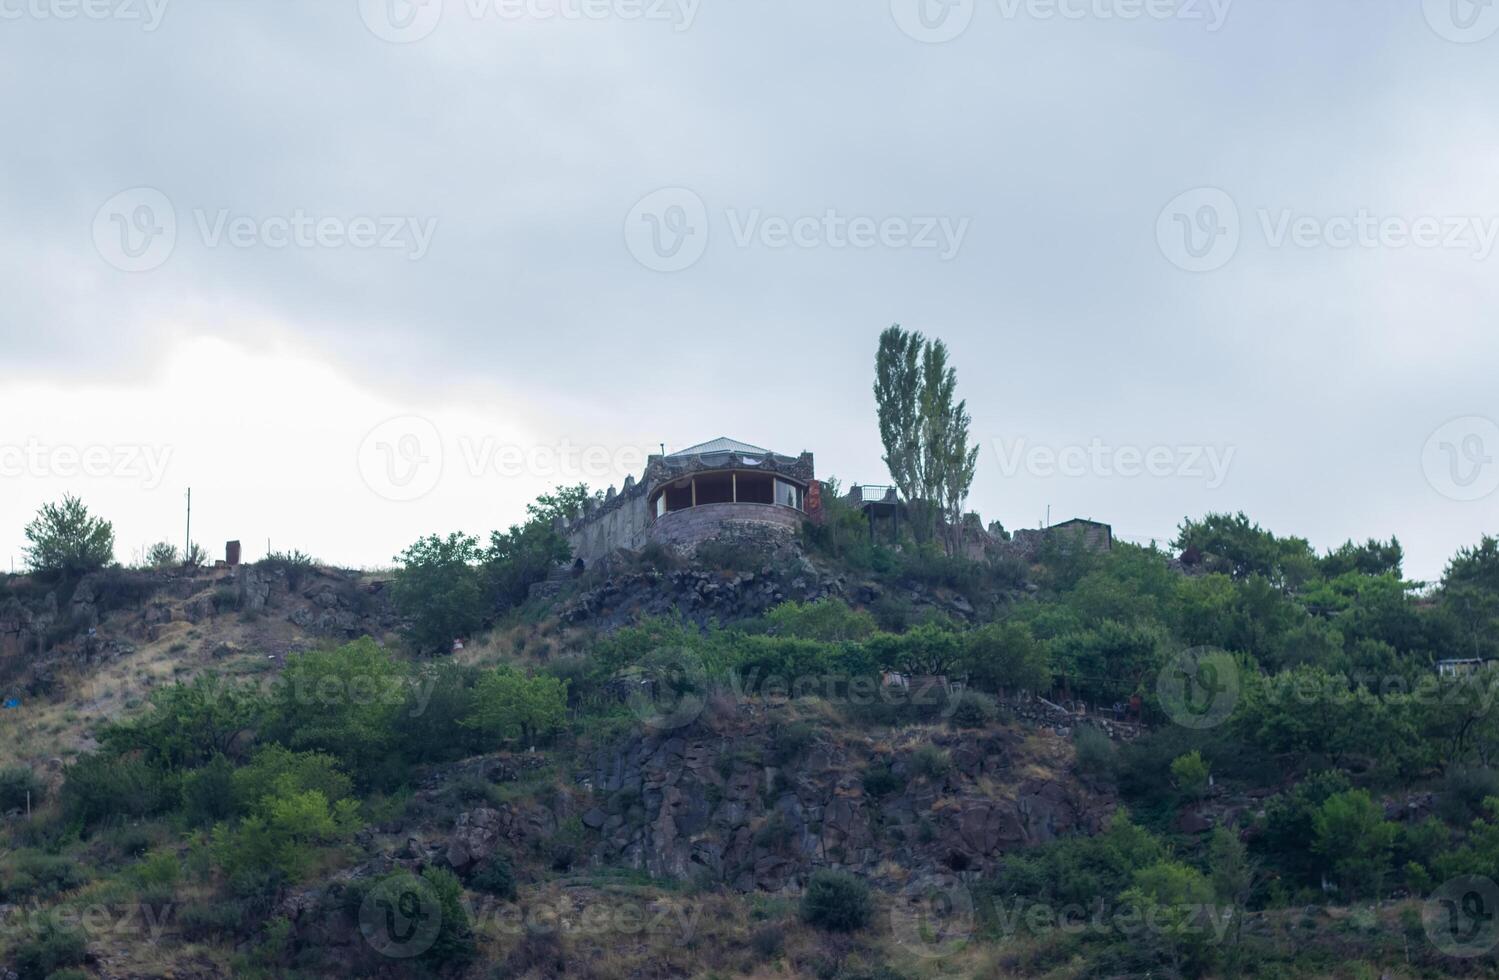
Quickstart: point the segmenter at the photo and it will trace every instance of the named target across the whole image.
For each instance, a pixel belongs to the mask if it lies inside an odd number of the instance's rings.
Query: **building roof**
[[[710,441],[698,444],[670,454],[666,458],[676,458],[723,453],[733,453],[743,455],[774,455],[769,450],[725,437],[721,437]]]

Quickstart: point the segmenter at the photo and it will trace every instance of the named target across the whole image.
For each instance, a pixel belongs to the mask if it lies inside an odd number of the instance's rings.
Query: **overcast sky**
[[[870,389],[877,333],[894,321],[947,341],[983,447],[971,504],[1008,528],[1089,515],[1134,540],[1169,539],[1183,516],[1241,508],[1264,525],[1329,548],[1348,538],[1400,536],[1410,577],[1435,578],[1454,549],[1499,529],[1499,335],[1499,125],[1499,8],[1457,0],[1182,0],[425,0],[0,0],[0,489],[0,560],[21,563],[22,527],[39,504],[71,490],[115,523],[122,562],[156,539],[183,539],[185,488],[193,487],[193,536],[219,556],[224,539],[243,539],[247,558],[294,546],[335,564],[380,566],[421,533],[508,526],[537,492],[559,482],[618,483],[662,442],[670,449],[724,435],[789,453],[814,451],[820,476],[886,483]]]

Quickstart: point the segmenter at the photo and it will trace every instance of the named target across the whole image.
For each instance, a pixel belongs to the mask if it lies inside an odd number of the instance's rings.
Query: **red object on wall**
[[[813,479],[808,485],[805,497],[805,510],[808,517],[813,523],[819,524],[823,522],[824,515],[821,497],[821,482]]]

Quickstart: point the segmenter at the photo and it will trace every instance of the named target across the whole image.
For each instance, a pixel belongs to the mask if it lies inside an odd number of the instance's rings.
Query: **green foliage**
[[[1161,860],[1133,872],[1132,886],[1120,895],[1121,904],[1139,911],[1152,928],[1143,931],[1138,938],[1177,975],[1200,976],[1211,962],[1214,938],[1210,930],[1211,920],[1207,914],[1216,907],[1213,884],[1193,867],[1174,860]]]
[[[478,565],[480,555],[477,538],[455,532],[444,538],[434,534],[418,541],[395,558],[401,564],[389,586],[395,608],[407,619],[406,634],[419,652],[444,653],[450,651],[454,639],[470,636],[483,624],[486,610]]]
[[[483,575],[488,595],[495,611],[500,614],[518,606],[526,600],[531,586],[546,579],[553,568],[571,558],[571,548],[549,520],[534,519],[523,526],[512,526],[506,533],[492,532],[484,558]]]
[[[975,691],[964,691],[950,703],[947,709],[949,723],[954,728],[982,728],[992,723],[998,715],[997,705],[992,697]]]
[[[42,575],[66,578],[73,578],[102,568],[113,561],[114,533],[110,522],[92,516],[80,499],[66,494],[61,502],[45,504],[39,509],[35,518],[25,527],[25,537],[29,543],[23,550],[29,570]]]
[[[61,893],[74,890],[85,884],[90,879],[83,869],[71,858],[31,851],[23,851],[7,855],[5,864],[0,867],[0,903],[20,904],[24,902],[49,899]]]
[[[261,704],[256,693],[229,684],[209,675],[201,675],[190,684],[179,683],[154,691],[150,698],[151,709],[139,718],[105,728],[99,739],[108,750],[121,754],[139,752],[151,765],[164,769],[182,769],[201,765],[216,755],[230,754],[235,738],[254,726]]]
[[[482,675],[475,686],[473,705],[463,724],[489,736],[508,741],[520,740],[527,743],[561,729],[566,721],[567,682],[545,674],[528,677],[509,668],[501,667]]]
[[[909,768],[913,775],[935,780],[943,777],[951,770],[951,758],[948,752],[929,744],[920,746],[909,756]]]
[[[259,750],[248,765],[232,773],[232,790],[235,811],[242,813],[250,813],[262,808],[266,798],[293,796],[310,791],[317,791],[330,803],[337,803],[351,796],[353,791],[353,781],[343,772],[337,759],[322,752],[294,752],[274,743]]]
[[[16,944],[11,951],[10,957],[22,980],[40,980],[53,976],[57,971],[84,963],[87,953],[87,938],[82,930],[61,924],[51,917],[43,917],[34,933]]]
[[[236,812],[234,766],[223,755],[215,755],[207,764],[186,774],[183,778],[181,788],[183,813],[191,824],[200,826],[209,825],[229,818]]]
[[[964,401],[955,401],[956,373],[948,364],[947,348],[941,340],[927,340],[918,332],[908,332],[895,324],[881,334],[876,360],[875,395],[885,462],[913,517],[913,524],[923,538],[930,538],[936,529],[936,519],[940,515],[954,532],[960,527],[963,507],[973,478],[978,449],[968,446],[970,419]],[[947,543],[955,551],[956,537]]]
[[[1180,552],[1200,553],[1210,570],[1225,571],[1240,579],[1258,575],[1280,586],[1296,586],[1313,576],[1317,568],[1317,560],[1307,541],[1297,537],[1278,538],[1241,513],[1233,514],[1209,514],[1200,520],[1183,519],[1173,546]]]
[[[803,921],[815,927],[832,932],[853,932],[867,926],[873,914],[873,904],[867,883],[862,879],[846,872],[819,870],[811,876],[801,899],[800,914]]]
[[[1083,774],[1111,782],[1118,778],[1118,754],[1113,742],[1102,730],[1093,725],[1078,725],[1074,731],[1074,746],[1078,771]]]
[[[1389,871],[1398,827],[1384,818],[1383,811],[1364,790],[1348,790],[1329,796],[1312,816],[1314,836],[1313,851],[1329,861],[1340,884],[1355,896],[1377,897],[1384,877]]]
[[[308,651],[288,658],[268,705],[265,735],[292,749],[325,752],[339,759],[361,783],[371,783],[387,770],[399,737],[396,718],[405,703],[410,675],[408,666],[393,659],[391,654],[366,637],[331,650]]]
[[[230,877],[259,869],[271,869],[290,880],[299,880],[311,870],[321,847],[341,843],[360,828],[355,801],[342,800],[332,804],[320,790],[263,797],[255,806],[253,814],[234,826],[222,823],[215,826],[211,836],[212,853],[220,866]]]
[[[163,569],[173,567],[179,564],[180,558],[178,550],[173,543],[162,541],[154,544],[148,549],[144,558],[145,565],[150,568]]]
[[[83,757],[64,770],[64,782],[59,799],[66,818],[86,827],[161,813],[176,803],[180,792],[175,781],[143,760],[129,757],[116,757],[106,753],[94,753]]]
[[[1128,812],[1122,808],[1115,813],[1106,829],[1096,836],[1066,837],[1010,856],[987,887],[994,895],[1014,895],[1055,906],[1070,904],[1086,906],[1097,902],[1100,896],[1116,896],[1134,883],[1135,872],[1165,859],[1166,851],[1160,841],[1132,821]]]
[[[1206,795],[1209,786],[1210,768],[1199,751],[1194,750],[1173,760],[1170,769],[1173,782],[1181,793],[1192,799],[1199,799]]]
[[[39,806],[43,799],[44,792],[42,782],[29,767],[0,768],[0,815],[13,810],[25,810],[29,804],[33,808]]]
[[[515,877],[510,862],[499,853],[495,853],[472,873],[469,880],[469,888],[507,901],[516,899],[517,889]]]
[[[828,598],[809,603],[785,602],[775,607],[766,614],[765,621],[771,632],[781,636],[829,643],[865,640],[875,632],[876,625],[872,616],[867,612],[854,610],[841,600]]]
[[[1166,636],[1161,628],[1155,625],[1134,626],[1106,620],[1096,628],[1066,634],[1051,642],[1051,658],[1056,670],[1064,677],[1074,693],[1086,699],[1105,703],[1126,700],[1148,681],[1152,683],[1165,659]]]
[[[1017,690],[1040,691],[1049,687],[1051,673],[1047,649],[1035,640],[1028,626],[1023,622],[1011,620],[982,626],[964,635],[961,664],[972,684],[990,691],[1010,691]]]

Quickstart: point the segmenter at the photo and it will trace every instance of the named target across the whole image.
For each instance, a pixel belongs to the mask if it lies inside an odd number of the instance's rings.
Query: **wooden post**
[[[731,472],[731,498],[732,502],[737,503],[737,472]]]
[[[691,494],[691,506],[695,508],[697,506],[696,483],[695,477],[692,477],[690,482]]]

